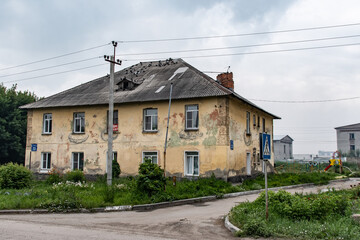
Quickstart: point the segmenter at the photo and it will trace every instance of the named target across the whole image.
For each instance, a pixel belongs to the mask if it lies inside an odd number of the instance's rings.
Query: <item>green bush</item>
[[[163,191],[166,183],[166,180],[164,176],[164,171],[156,164],[152,163],[151,159],[144,159],[144,163],[140,164],[138,172],[139,172],[139,174],[136,180],[137,186],[137,190],[145,193],[149,196],[151,196],[161,191]]]
[[[85,177],[83,171],[79,170],[74,170],[72,171],[67,173],[66,175],[66,179],[67,181],[76,182],[85,182]]]
[[[0,167],[0,188],[6,189],[5,188],[19,189],[27,187],[29,187],[32,182],[32,172],[23,166],[17,164],[11,163],[6,164]]]
[[[121,171],[119,163],[118,164],[117,160],[114,159],[112,162],[112,175],[113,179],[115,178],[119,178],[119,177],[121,173]]]
[[[49,175],[47,179],[46,178],[46,183],[47,183],[51,185],[55,183],[58,183],[63,181],[63,177],[59,170],[58,170],[55,168],[53,168],[49,173]]]

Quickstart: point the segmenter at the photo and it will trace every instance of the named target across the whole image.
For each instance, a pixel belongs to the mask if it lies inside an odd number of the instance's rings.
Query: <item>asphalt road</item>
[[[51,239],[55,240],[62,239],[76,240],[83,239],[102,239],[106,240],[115,239],[125,240],[126,239],[146,239],[150,240],[157,239],[237,239],[224,227],[223,218],[230,210],[233,206],[240,202],[255,200],[258,194],[254,194],[238,197],[218,200],[204,203],[194,204],[158,209],[150,211],[134,211],[103,213],[85,214],[30,214],[8,215],[0,215],[0,239]],[[352,185],[360,183],[360,179],[343,182],[338,182],[324,186],[307,187],[307,188],[300,187],[287,190],[292,193],[298,192],[306,193],[311,192],[316,193],[329,187],[338,189],[343,188],[348,188]]]

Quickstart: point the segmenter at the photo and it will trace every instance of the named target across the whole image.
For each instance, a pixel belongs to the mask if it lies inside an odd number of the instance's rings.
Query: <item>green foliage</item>
[[[67,172],[65,177],[67,181],[76,182],[84,182],[86,181],[85,176],[83,172],[84,171],[78,170],[74,170],[69,172]]]
[[[55,168],[53,168],[49,173],[48,178],[46,180],[47,183],[51,185],[55,183],[58,183],[63,181],[63,176],[59,170]]]
[[[36,101],[37,97],[32,93],[25,91],[24,92],[16,90],[17,85],[14,85],[8,89],[0,83],[0,143],[0,165],[5,163],[12,162],[22,164],[24,163],[25,155],[26,138],[27,116],[26,110],[19,109],[20,106]]]
[[[166,180],[164,176],[164,170],[163,170],[156,164],[152,163],[151,159],[144,159],[144,163],[140,164],[139,169],[139,174],[136,180],[137,184],[137,190],[145,193],[149,196],[151,196],[157,193],[158,192],[163,191],[165,186]]]
[[[119,178],[119,177],[121,173],[120,166],[118,162],[116,162],[118,161],[114,159],[112,162],[112,175],[113,179],[115,178]]]
[[[32,181],[32,172],[23,166],[17,164],[11,163],[6,164],[0,167],[0,188],[6,189],[4,188],[19,189],[29,187]]]
[[[299,194],[292,195],[284,191],[280,191],[276,193],[269,191],[269,220],[265,222],[265,193],[261,194],[253,203],[242,203],[232,209],[230,213],[230,221],[243,231],[237,234],[241,236],[267,237],[293,239],[360,239],[360,225],[350,218],[351,213],[359,211],[360,206],[358,192],[360,187],[353,187],[352,189],[339,191],[330,191],[320,194],[299,195]]]

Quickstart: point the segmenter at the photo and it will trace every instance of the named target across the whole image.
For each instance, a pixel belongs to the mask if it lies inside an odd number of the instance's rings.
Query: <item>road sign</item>
[[[267,160],[271,159],[271,143],[270,134],[262,133],[261,136],[261,156],[262,154],[261,158],[265,160]]]
[[[37,144],[31,144],[31,151],[37,151]]]

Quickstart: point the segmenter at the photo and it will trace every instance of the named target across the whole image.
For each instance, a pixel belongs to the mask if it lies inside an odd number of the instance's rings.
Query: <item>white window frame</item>
[[[185,105],[185,129],[188,130],[198,130],[199,128],[199,105],[195,104],[191,105]],[[191,126],[188,126],[188,114],[190,114],[191,112]],[[194,106],[198,108],[195,110],[191,110],[187,108],[191,107],[194,107]],[[194,122],[193,115],[195,112],[196,116],[195,123]]]
[[[43,134],[51,134],[52,132],[52,113],[45,113],[43,116]]]
[[[75,112],[73,115],[73,133],[84,133],[85,131],[85,113],[83,112]],[[77,130],[76,127],[77,124],[75,123],[79,122],[79,124],[80,128],[78,132]],[[78,116],[78,114],[83,114],[83,116]],[[82,129],[83,126],[83,131]]]
[[[266,122],[265,118],[262,118],[262,129],[265,134],[266,130],[266,125],[265,127]]]
[[[188,150],[190,151],[184,151],[184,176],[199,176],[200,170],[200,156],[199,151],[192,151]],[[196,174],[194,174],[194,158],[192,158],[192,164],[189,165],[192,165],[192,171],[189,171],[188,167],[187,166],[187,157],[189,153],[197,153],[198,169],[198,173]],[[192,156],[197,156],[195,155],[189,155]]]
[[[84,152],[72,152],[72,164],[71,169],[74,170],[79,170],[83,171],[84,169],[85,163]],[[83,160],[82,169],[80,169],[80,167],[81,153],[83,157],[82,162]],[[76,168],[75,167],[75,155],[79,156],[78,157],[78,160]]]
[[[246,114],[246,134],[249,134],[247,135],[251,134],[250,129],[250,120],[251,122],[250,117],[251,117],[250,112],[247,111]]]
[[[152,156],[155,156],[155,155],[156,154],[156,161],[155,163],[154,160],[151,156],[152,163],[158,164],[159,160],[158,162],[158,151],[143,151],[142,154],[142,163],[144,163],[145,155],[148,154]],[[152,154],[150,154],[151,152]],[[153,153],[155,153],[154,155]]]
[[[147,108],[143,110],[143,131],[146,132],[157,132],[158,130],[158,109],[156,108]],[[146,126],[146,121],[147,117],[150,117],[150,129],[147,129]],[[156,115],[152,114],[147,114],[148,109],[149,110],[156,110]],[[156,124],[156,128],[153,128],[153,124],[155,120]]]
[[[40,170],[43,172],[47,172],[51,170],[51,152],[42,152],[41,155],[41,166]],[[45,168],[44,165],[44,160],[45,162]]]

